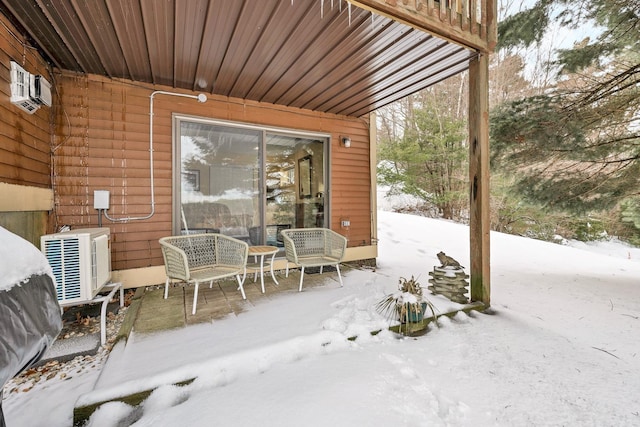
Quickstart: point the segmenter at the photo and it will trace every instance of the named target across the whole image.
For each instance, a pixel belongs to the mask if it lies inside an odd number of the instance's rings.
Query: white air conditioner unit
[[[20,65],[13,61],[11,61],[11,68],[10,72],[11,78],[11,93],[10,102],[19,107],[31,115],[40,108],[39,103],[32,99],[29,92],[31,83],[31,75],[26,71]]]
[[[32,100],[41,105],[45,105],[50,107],[52,103],[51,85],[43,76],[39,75],[31,75],[30,77],[29,96]]]
[[[56,289],[58,302],[62,305],[92,300],[96,295],[111,279],[110,244],[110,229],[106,228],[90,228],[74,230],[41,236],[41,249],[53,270],[56,281]]]

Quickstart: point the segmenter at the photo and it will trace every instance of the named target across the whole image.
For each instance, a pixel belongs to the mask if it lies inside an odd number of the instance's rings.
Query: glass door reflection
[[[317,139],[268,133],[266,139],[266,179],[265,240],[269,245],[283,246],[280,230],[288,228],[324,227],[324,141]]]
[[[249,230],[260,223],[260,187],[259,160],[262,132],[255,130],[221,126],[207,123],[182,121],[180,126],[181,156],[181,202],[180,209],[182,233],[216,232],[250,242]]]

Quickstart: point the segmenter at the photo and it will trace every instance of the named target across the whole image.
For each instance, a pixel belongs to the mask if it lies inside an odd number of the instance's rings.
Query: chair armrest
[[[248,255],[248,245],[246,242],[224,235],[217,235],[216,240],[216,262],[223,265],[235,267],[242,269],[246,266]]]
[[[164,259],[165,269],[167,277],[174,279],[178,279],[188,281],[190,278],[187,255],[184,251],[168,242],[169,238],[161,238],[159,241]]]
[[[326,247],[328,251],[327,255],[338,258],[341,262],[345,254],[347,243],[347,239],[343,236],[333,230],[327,229],[326,234],[326,241],[327,245]]]
[[[280,233],[282,234],[285,251],[285,256],[288,261],[298,265],[298,258],[295,243],[284,231]]]

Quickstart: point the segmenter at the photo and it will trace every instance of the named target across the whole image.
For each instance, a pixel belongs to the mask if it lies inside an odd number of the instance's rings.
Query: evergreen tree
[[[542,202],[545,206],[578,212],[609,207],[628,197],[640,194],[640,44],[640,3],[616,0],[598,0],[589,2],[561,0],[539,0],[532,8],[505,19],[499,26],[499,47],[506,49],[539,42],[552,21],[557,18],[563,27],[574,28],[583,25],[598,25],[603,30],[597,37],[576,43],[572,49],[559,50],[556,61],[552,64],[559,72],[557,84],[538,95],[503,104],[493,111],[491,121],[492,159],[495,165],[519,174],[517,188],[532,201]]]
[[[468,150],[466,143],[466,121],[453,117],[458,108],[439,104],[435,92],[424,92],[407,99],[405,115],[401,135],[388,135],[381,144],[379,153],[380,163],[378,170],[378,176],[381,183],[388,185],[400,192],[416,196],[427,204],[436,208],[439,216],[449,219],[461,219],[468,206],[467,166]],[[447,92],[446,88],[441,88],[437,96],[444,96]],[[384,126],[389,130],[389,120],[383,120]],[[386,117],[394,116],[387,112]],[[442,105],[442,110],[437,107]]]

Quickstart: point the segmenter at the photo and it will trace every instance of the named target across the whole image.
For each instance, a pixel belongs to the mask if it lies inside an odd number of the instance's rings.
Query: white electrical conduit
[[[153,108],[154,96],[158,94],[178,96],[196,99],[201,103],[207,102],[207,96],[203,93],[196,95],[192,95],[163,91],[154,91],[150,96],[150,109],[149,113],[150,117],[149,138],[150,166],[150,173],[151,211],[148,215],[141,217],[131,217],[113,218],[109,216],[107,210],[104,210],[105,217],[113,222],[126,222],[134,220],[145,220],[151,218],[155,212],[155,202],[154,171],[153,148]]]

